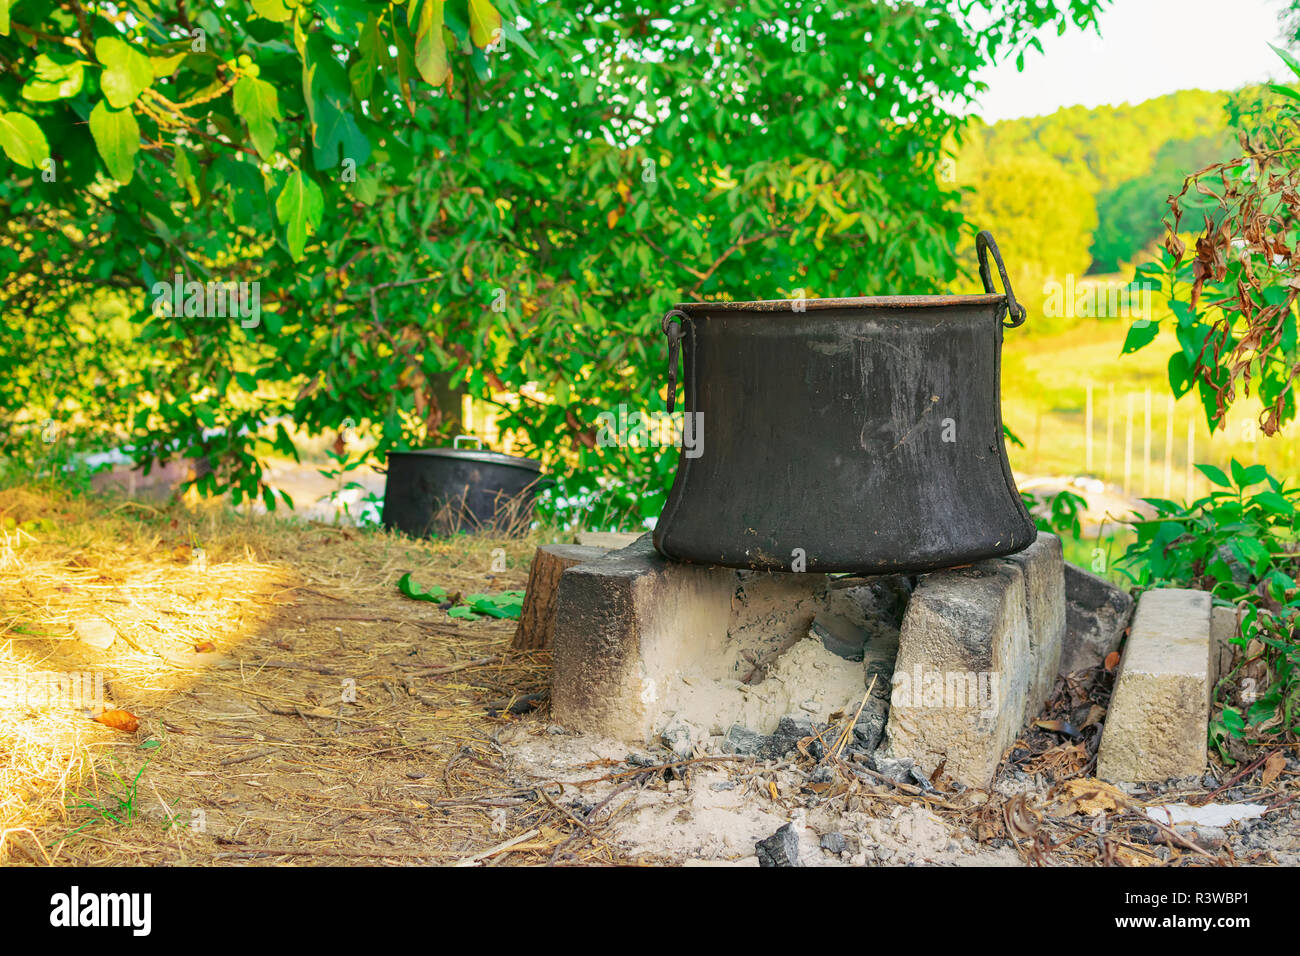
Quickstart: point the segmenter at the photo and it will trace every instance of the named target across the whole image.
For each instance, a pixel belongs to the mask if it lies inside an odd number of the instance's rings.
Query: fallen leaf
[[[1077,738],[1081,736],[1078,730],[1071,725],[1068,721],[1058,719],[1048,720],[1040,720],[1033,721],[1033,725],[1045,730],[1064,734],[1074,738]]]
[[[1283,754],[1279,751],[1274,751],[1265,761],[1263,773],[1261,781],[1261,785],[1266,787],[1276,780],[1286,765],[1286,760]]]
[[[189,563],[192,557],[192,547],[186,543],[173,548],[172,557],[175,562],[182,563]]]
[[[101,650],[106,650],[113,645],[117,637],[117,632],[111,623],[101,617],[89,617],[74,622],[73,629],[77,639],[83,643]]]
[[[1120,655],[1118,651],[1113,651],[1105,657],[1104,666],[1106,671],[1113,671],[1120,661]]]
[[[775,782],[769,781],[768,786],[771,799],[775,801],[779,799],[779,794]]]
[[[1084,727],[1096,725],[1100,725],[1107,712],[1107,709],[1093,703],[1090,708],[1086,718],[1083,723]]]
[[[193,648],[196,653],[206,653],[215,651],[216,647],[214,643],[210,641],[203,641],[193,645]]]
[[[447,593],[443,587],[435,586],[426,590],[414,582],[412,575],[409,571],[399,579],[397,586],[400,592],[407,597],[416,600],[437,603],[447,599]]]
[[[135,733],[139,727],[139,719],[132,713],[125,710],[116,709],[103,712],[94,718],[98,722],[113,729],[129,733]]]
[[[1129,798],[1117,788],[1106,782],[1089,778],[1074,778],[1064,782],[1058,791],[1056,800],[1067,805],[1067,812],[1091,816],[1100,811],[1109,812],[1121,810],[1129,805]]]
[[[946,756],[939,763],[934,771],[929,778],[931,784],[937,788],[942,789],[939,785],[939,780],[943,777],[943,773],[946,767]]]
[[[1008,833],[1015,839],[1030,838],[1036,834],[1042,823],[1042,814],[1027,801],[1024,794],[1018,794],[1003,806],[1003,818]]]

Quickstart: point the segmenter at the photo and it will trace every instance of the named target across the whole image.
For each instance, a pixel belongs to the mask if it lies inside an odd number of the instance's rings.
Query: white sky
[[[1023,72],[1017,72],[1013,61],[979,72],[978,77],[990,87],[979,99],[978,113],[987,121],[1050,113],[1063,106],[1135,103],[1181,89],[1230,90],[1252,82],[1285,79],[1290,75],[1267,44],[1280,44],[1279,14],[1286,0],[1114,0],[1099,16],[1100,35],[1072,29],[1058,38],[1053,28],[1040,35],[1045,54],[1029,51]]]

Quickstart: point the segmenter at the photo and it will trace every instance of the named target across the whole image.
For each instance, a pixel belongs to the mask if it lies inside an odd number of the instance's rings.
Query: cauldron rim
[[[860,309],[927,309],[994,306],[1007,301],[1004,294],[967,294],[963,295],[916,295],[872,296],[841,298],[781,299],[771,300],[694,302],[677,304],[674,308],[694,313],[717,311],[731,313],[765,313],[794,311],[794,303],[798,303],[801,311]]]
[[[505,466],[540,472],[542,466],[540,460],[536,459],[496,452],[473,449],[430,448],[388,452],[388,457],[410,456],[448,458],[465,461],[475,461],[483,463]]]

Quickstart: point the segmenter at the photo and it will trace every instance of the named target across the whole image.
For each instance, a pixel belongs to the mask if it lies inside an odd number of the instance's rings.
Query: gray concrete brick
[[[1098,757],[1098,777],[1115,783],[1141,783],[1202,774],[1205,768],[1211,683],[1211,598],[1207,592],[1182,589],[1158,589],[1145,592],[1138,603],[1105,722]]]

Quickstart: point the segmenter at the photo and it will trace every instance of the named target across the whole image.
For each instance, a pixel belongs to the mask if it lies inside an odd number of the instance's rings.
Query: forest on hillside
[[[1046,280],[1127,272],[1161,241],[1167,197],[1178,192],[1187,173],[1230,156],[1235,146],[1231,118],[1260,96],[1258,89],[1234,93],[1185,90],[1132,105],[1063,108],[1051,114],[986,124],[977,120],[966,130],[951,172],[955,187],[967,189],[962,206],[969,219],[995,232],[1028,300],[1032,303]]]

